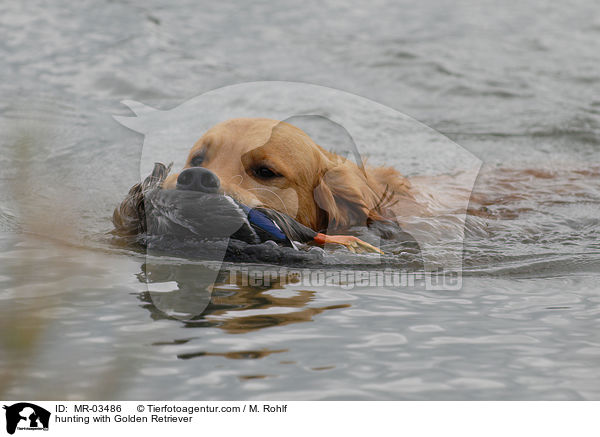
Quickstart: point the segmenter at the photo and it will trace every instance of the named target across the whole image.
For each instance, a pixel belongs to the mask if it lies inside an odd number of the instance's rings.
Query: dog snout
[[[184,170],[180,173],[177,179],[176,189],[183,190],[198,191],[208,193],[216,193],[220,187],[220,181],[216,174],[209,170],[201,167],[193,167]]]

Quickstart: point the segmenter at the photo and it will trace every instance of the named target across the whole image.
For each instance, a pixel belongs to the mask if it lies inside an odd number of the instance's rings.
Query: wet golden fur
[[[361,166],[328,151],[317,144],[302,130],[288,123],[262,118],[238,118],[220,123],[210,129],[198,140],[189,153],[184,169],[199,164],[216,174],[220,180],[222,191],[251,207],[261,206],[284,212],[303,224],[315,230],[342,230],[351,226],[368,224],[372,220],[394,220],[398,208],[409,207],[415,203],[411,194],[409,181],[393,168]],[[178,173],[168,175],[162,186],[166,189],[175,189]],[[260,177],[261,168],[268,168],[276,177]]]

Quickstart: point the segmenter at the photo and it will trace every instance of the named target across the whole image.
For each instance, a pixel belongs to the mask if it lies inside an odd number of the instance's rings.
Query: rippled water
[[[600,281],[600,145],[600,20],[595,3],[587,0],[565,6],[536,2],[503,4],[465,1],[452,4],[382,2],[351,6],[344,2],[289,4],[166,2],[5,2],[1,4],[0,133],[0,398],[136,399],[147,398],[174,399],[599,399]],[[426,291],[421,288],[304,286],[277,276],[271,288],[227,281],[227,269],[249,266],[226,265],[210,297],[197,292],[203,275],[209,274],[211,265],[173,258],[147,258],[142,251],[114,244],[109,236],[111,211],[138,177],[143,138],[112,120],[112,114],[131,115],[119,102],[129,98],[168,110],[204,92],[229,84],[259,80],[287,80],[328,86],[364,96],[409,115],[444,134],[485,162],[475,188],[474,207],[487,206],[485,212],[468,218],[464,254],[463,288],[458,291]],[[181,287],[183,303],[209,303],[202,316],[185,321],[161,313],[149,297],[146,281],[151,272],[154,285]],[[364,149],[371,161],[403,166],[401,152]],[[374,130],[384,127],[365,113]]]

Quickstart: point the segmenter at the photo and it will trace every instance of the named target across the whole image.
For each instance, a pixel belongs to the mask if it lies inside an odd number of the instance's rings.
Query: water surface
[[[153,1],[11,2],[0,4],[1,55],[0,88],[0,398],[16,399],[599,399],[600,314],[599,173],[600,112],[600,18],[594,1],[581,0],[567,6],[540,1],[502,4],[464,1],[452,4],[379,1],[366,5],[331,2],[238,4],[231,2],[206,3]],[[370,98],[409,115],[444,134],[485,162],[475,190],[489,199],[488,214],[469,218],[465,243],[463,288],[458,291],[428,291],[417,288],[311,286],[275,282],[270,288],[223,282],[215,287],[204,315],[187,321],[164,315],[150,301],[145,281],[150,261],[163,284],[193,284],[208,267],[201,263],[165,257],[147,259],[143,251],[114,244],[109,235],[111,211],[138,177],[143,137],[115,123],[111,114],[131,115],[119,101],[132,98],[168,110],[197,95],[221,86],[257,80],[288,80],[329,86]],[[402,166],[401,148],[383,152],[374,147],[363,151],[373,162]],[[373,129],[383,128],[365,112]],[[208,298],[199,292],[191,302]]]

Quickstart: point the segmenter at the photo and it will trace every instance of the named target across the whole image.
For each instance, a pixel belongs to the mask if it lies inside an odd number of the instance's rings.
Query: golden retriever
[[[354,226],[369,226],[377,222],[395,223],[400,209],[405,216],[420,207],[412,194],[410,181],[393,168],[362,166],[329,151],[318,145],[302,130],[288,123],[264,118],[238,118],[222,122],[209,129],[193,146],[181,172],[169,175],[162,184],[162,189],[175,189],[187,169],[201,167],[209,171],[213,180],[206,183],[210,186],[218,186],[221,193],[228,195],[251,208],[262,207],[282,212],[320,234],[314,241],[321,244],[330,243],[342,244],[353,250],[379,251],[355,237],[331,233],[341,233]],[[113,220],[118,229],[119,213],[117,208]]]

